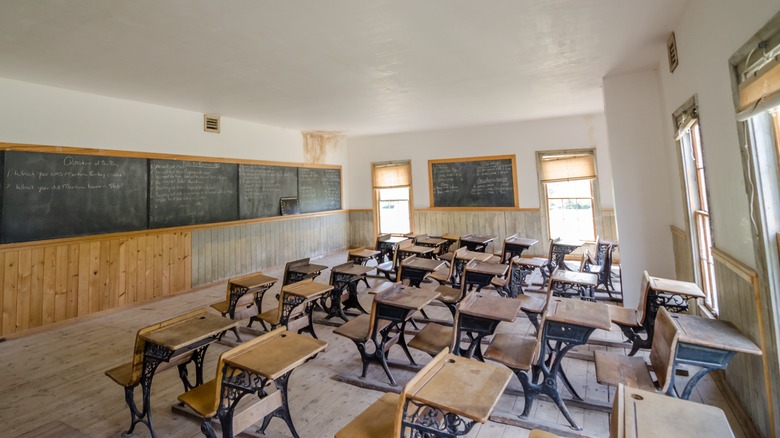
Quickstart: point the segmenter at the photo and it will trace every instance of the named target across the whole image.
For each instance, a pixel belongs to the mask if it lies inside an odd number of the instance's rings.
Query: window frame
[[[374,241],[380,233],[379,231],[381,227],[379,206],[380,202],[380,190],[394,188],[407,188],[409,192],[409,197],[408,201],[409,205],[409,226],[410,232],[414,232],[414,203],[413,190],[412,167],[411,160],[399,160],[388,162],[379,162],[371,163],[372,193],[372,213],[374,233]],[[400,166],[406,167],[406,176],[408,180],[408,185],[404,184],[398,185],[377,187],[377,169],[387,167],[393,167]]]
[[[543,183],[545,194],[547,218],[547,231],[549,236],[554,237],[560,237],[558,236],[553,236],[551,227],[550,212],[551,211],[550,204],[550,200],[589,200],[591,204],[592,222],[592,239],[582,239],[583,236],[576,236],[577,239],[585,241],[595,241],[597,235],[596,230],[596,218],[594,204],[595,206],[594,191],[592,180],[588,180],[588,185],[590,193],[590,197],[551,197],[549,191],[549,183]],[[560,181],[564,183],[568,181]]]

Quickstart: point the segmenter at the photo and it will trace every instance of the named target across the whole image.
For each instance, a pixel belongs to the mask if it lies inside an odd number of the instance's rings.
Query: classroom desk
[[[377,258],[381,253],[381,251],[365,248],[361,248],[348,251],[348,260],[356,264],[364,265],[371,259]]]
[[[480,361],[484,361],[481,344],[482,339],[493,334],[501,321],[514,322],[521,308],[520,300],[481,293],[476,293],[472,299],[464,300],[459,308],[460,328],[456,336],[455,344],[458,348],[458,354],[465,357],[472,358],[475,354]],[[460,348],[461,342],[461,332],[465,332],[469,339],[470,344],[465,352]]]
[[[317,338],[314,328],[312,311],[313,313],[314,302],[333,289],[334,286],[312,281],[300,281],[283,287],[281,296],[284,300],[282,314],[280,320],[280,325],[288,326],[290,316],[293,310],[298,306],[305,303],[304,316],[308,320],[308,324],[297,332],[308,332],[315,338]]]
[[[467,247],[469,251],[481,252],[485,252],[487,246],[498,236],[490,236],[482,235],[468,234],[460,238],[461,245]]]
[[[409,284],[412,287],[419,287],[426,275],[437,270],[445,265],[443,261],[431,259],[415,257],[411,257],[403,260],[401,263],[402,268],[400,281],[407,279],[411,280]]]
[[[233,437],[233,419],[234,409],[245,395],[255,394],[262,399],[269,399],[264,406],[266,414],[259,432],[265,435],[265,430],[273,417],[279,417],[285,421],[294,437],[299,437],[294,427],[289,408],[287,392],[289,379],[293,370],[326,348],[326,342],[289,332],[283,332],[230,359],[226,360],[222,383],[222,395],[218,411],[223,437]],[[272,380],[277,391],[269,393],[266,386]]]
[[[449,354],[439,365],[430,370],[421,380],[426,383],[406,394],[407,398],[404,408],[401,436],[421,436],[448,437],[464,435],[470,432],[476,423],[484,423],[489,417],[512,376],[511,371],[505,368]],[[444,422],[429,421],[433,418],[441,418]]]
[[[362,313],[368,313],[360,304],[357,295],[357,283],[364,278],[366,274],[375,268],[349,262],[344,264],[336,266],[331,269],[331,283],[333,287],[328,301],[324,295],[320,300],[320,303],[327,315],[325,319],[329,319],[337,316],[346,322],[348,319],[345,310],[351,309],[355,309]],[[342,303],[341,296],[346,289],[348,296]]]
[[[598,283],[598,275],[590,273],[569,271],[559,269],[554,272],[551,280],[553,283],[552,287],[554,296],[563,296],[567,297],[576,296],[584,300],[588,300],[593,301],[595,289]],[[576,290],[576,295],[569,292],[572,288]]]
[[[558,267],[565,270],[571,270],[565,263],[565,256],[571,253],[583,245],[584,242],[577,240],[559,240],[552,243],[550,264],[551,262],[554,267]]]
[[[438,237],[445,240],[446,242],[442,244],[442,253],[446,253],[450,251],[449,250],[452,244],[454,244],[458,242],[460,238],[460,236],[446,233],[440,236],[432,236],[434,237]]]
[[[664,395],[620,385],[617,390],[611,418],[610,437],[614,438],[667,437],[687,437],[734,438],[733,433],[725,413],[718,407],[677,399]]]
[[[389,324],[378,332],[372,327],[372,341],[376,348],[370,360],[380,362],[393,387],[397,384],[389,369],[387,359],[385,355],[385,347],[396,341],[402,348],[413,365],[415,363],[406,345],[404,334],[406,324],[413,314],[421,309],[439,296],[440,294],[432,290],[407,287],[400,285],[393,289],[378,295],[374,299],[376,307],[375,314],[376,319],[389,320]]]
[[[469,269],[468,288],[475,285],[477,291],[490,284],[494,276],[503,277],[507,274],[509,267],[508,265],[499,263],[492,263],[484,261],[477,261],[472,268]]]
[[[327,266],[323,265],[308,263],[310,264],[295,266],[290,268],[289,273],[290,283],[300,282],[301,281],[309,278],[314,279],[319,276],[322,271],[328,268]]]
[[[228,280],[226,301],[216,303],[211,306],[222,314],[223,317],[228,317],[234,320],[239,320],[262,313],[262,302],[265,292],[273,286],[279,280],[273,277],[267,276],[262,273],[256,273],[234,278]],[[254,292],[253,304],[248,304],[246,301],[242,302],[241,309],[237,312],[238,303],[248,292]],[[239,332],[238,327],[232,329],[238,342],[242,342]],[[253,314],[247,314],[251,311]]]
[[[501,257],[501,263],[507,264],[514,256],[520,257],[522,253],[532,246],[539,242],[537,239],[526,238],[514,236],[510,236],[504,240],[504,242]]]
[[[434,248],[426,246],[415,245],[411,245],[398,250],[399,252],[398,258],[401,259],[411,256],[415,256],[428,258],[432,258]]]
[[[681,398],[687,400],[698,381],[708,373],[714,370],[725,369],[735,354],[739,352],[761,356],[762,352],[759,347],[743,334],[731,322],[683,314],[672,314],[672,318],[676,325],[679,333],[677,351],[675,357],[675,364],[687,364],[703,368],[692,376],[683,391]],[[673,386],[674,374],[671,375]]]
[[[393,253],[397,244],[401,242],[409,239],[407,237],[399,236],[391,236],[384,240],[380,240],[378,243],[378,249],[381,253],[378,257],[379,258],[378,262],[381,263],[385,262],[387,260],[393,260]]]
[[[237,326],[238,322],[208,313],[198,314],[171,325],[160,328],[141,335],[145,343],[142,374],[140,380],[143,397],[143,407],[139,414],[133,400],[126,400],[131,409],[131,427],[127,434],[131,434],[135,425],[140,422],[145,423],[148,427],[152,437],[156,437],[151,416],[151,385],[157,367],[163,362],[167,362],[181,355],[193,353],[192,360],[195,364],[196,374],[196,382],[193,386],[187,376],[186,364],[179,365],[179,373],[186,390],[203,384],[203,363],[205,354],[209,345],[217,340],[227,331]]]
[[[575,430],[581,430],[570,414],[561,397],[558,386],[559,377],[575,399],[581,399],[563,373],[561,367],[561,363],[567,352],[576,346],[585,344],[592,333],[595,329],[610,330],[611,324],[608,307],[604,304],[585,301],[553,297],[550,301],[544,321],[540,352],[537,364],[541,374],[535,382],[531,382],[530,389],[534,397],[540,393],[547,395],[552,399]]]
[[[433,255],[438,255],[442,253],[443,247],[448,241],[448,240],[442,238],[430,237],[425,238],[417,239],[415,243],[416,245],[429,247],[433,248]]]
[[[486,253],[467,250],[459,252],[455,258],[450,262],[454,264],[450,280],[453,287],[460,287],[460,283],[462,276],[464,267],[469,261],[474,260],[478,262],[485,262],[493,258],[493,255]]]

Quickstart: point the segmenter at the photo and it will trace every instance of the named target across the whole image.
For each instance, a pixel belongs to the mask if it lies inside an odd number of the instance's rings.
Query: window
[[[548,234],[552,239],[558,237],[590,241],[596,240],[596,233],[594,190],[593,183],[596,177],[594,157],[592,151],[553,152],[539,152],[540,172],[546,207]]]
[[[690,227],[692,247],[694,258],[694,271],[699,284],[705,295],[705,304],[714,314],[718,314],[717,289],[715,279],[714,262],[712,254],[713,245],[707,188],[702,145],[698,114],[694,98],[676,112],[674,118],[677,129],[676,137],[679,145],[683,164],[686,196],[686,205]]]
[[[409,161],[397,162],[372,163],[372,176],[374,195],[374,207],[375,229],[376,233],[396,233],[405,234],[412,231],[412,207],[411,165]]]

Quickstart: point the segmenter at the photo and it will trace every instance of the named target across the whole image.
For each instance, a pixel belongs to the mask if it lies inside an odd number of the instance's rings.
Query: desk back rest
[[[416,244],[419,240],[426,239],[428,238],[428,234],[421,234],[414,237],[413,242]]]
[[[656,317],[654,335],[650,355],[650,361],[656,374],[659,385],[663,393],[667,393],[674,374],[674,364],[679,333],[675,324],[669,312],[663,307],[661,307]]]
[[[508,273],[509,277],[508,282],[508,287],[511,293],[511,296],[516,297],[525,293],[522,287],[522,284],[525,280],[527,273],[519,263],[520,257],[515,255],[510,261]]]
[[[638,306],[637,311],[637,321],[640,325],[644,325],[644,321],[647,314],[647,308],[649,304],[648,299],[651,288],[651,284],[649,275],[647,271],[644,271],[640,287],[640,297]]]
[[[506,263],[506,249],[507,241],[513,238],[518,237],[518,233],[516,233],[512,235],[505,238],[502,243],[501,254],[500,252],[501,263]]]
[[[143,372],[143,363],[145,348],[145,342],[142,338],[143,335],[158,329],[169,326],[184,320],[203,314],[207,312],[206,308],[202,308],[187,313],[140,329],[137,333],[135,341],[132,364],[132,384],[134,385],[138,383]],[[158,367],[158,372],[165,368]]]
[[[554,248],[556,243],[560,241],[560,237],[553,239],[550,240],[548,259],[548,263],[552,263],[554,258]]]
[[[405,257],[400,255],[403,249],[409,247],[413,246],[412,240],[408,239],[402,241],[397,244],[394,253],[394,262],[393,266],[397,271],[399,268],[401,263]]]
[[[612,410],[610,417],[610,437],[619,437],[623,436],[625,411],[624,404],[625,391],[622,383],[619,383],[615,393]]]
[[[217,363],[215,377],[215,394],[213,398],[214,405],[212,407],[212,412],[217,412],[222,395],[222,383],[226,370],[225,362],[230,359],[254,348],[261,344],[266,342],[274,337],[282,335],[286,330],[284,327],[280,327],[251,340],[243,342],[237,346],[223,352],[220,356]]]
[[[476,261],[472,259],[467,262],[463,269],[463,273],[459,287],[461,292],[460,294],[459,301],[463,299],[466,295],[468,289],[469,279],[471,273],[470,272],[476,265]]]
[[[434,376],[436,371],[442,367],[447,359],[449,351],[445,348],[440,352],[414,376],[410,380],[403,388],[399,400],[399,407],[396,413],[396,426],[393,436],[400,437],[403,430],[402,422],[404,417],[407,394],[416,392],[422,387]]]
[[[392,236],[388,233],[384,233],[382,234],[378,234],[375,243],[374,250],[380,250],[380,242],[387,240]]]
[[[469,306],[477,297],[477,291],[472,291],[460,302],[456,308],[456,310],[453,321],[453,327],[451,344],[449,350],[453,354],[458,354],[456,348],[460,347],[461,340],[462,320],[462,316],[459,309],[463,306]]]
[[[330,272],[329,283],[330,285],[334,285],[333,280],[334,282],[334,270],[337,270],[342,268],[346,268],[350,267],[354,265],[355,264],[350,261],[346,262],[336,266],[332,267]]]
[[[309,257],[297,260],[288,262],[285,264],[283,280],[283,286],[289,284],[290,276],[289,269],[299,266],[304,266],[309,264],[310,259]]]

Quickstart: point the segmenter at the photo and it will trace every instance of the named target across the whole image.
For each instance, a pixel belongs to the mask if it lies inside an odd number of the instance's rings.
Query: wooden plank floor
[[[57,436],[68,437],[67,430],[74,430],[73,436],[117,437],[129,426],[129,413],[124,401],[122,389],[103,374],[105,370],[130,360],[134,336],[139,328],[224,299],[224,283],[185,294],[101,315],[34,334],[0,343],[0,425],[0,437],[26,436],[48,426],[61,431]],[[330,437],[369,404],[379,397],[382,393],[335,381],[332,376],[342,373],[358,375],[361,367],[356,348],[349,340],[333,334],[333,326],[316,325],[318,336],[329,343],[327,350],[292,374],[289,392],[292,415],[300,437]],[[155,376],[152,391],[153,419],[159,437],[200,437],[199,422],[171,413],[171,407],[182,390],[176,371],[166,371]],[[565,361],[565,369],[574,386],[585,398],[610,402],[614,391],[596,382],[593,362],[570,359]],[[608,437],[608,414],[574,407],[569,408],[587,436]],[[705,377],[691,398],[724,408],[738,438],[747,436],[738,426],[723,397],[710,377]],[[490,422],[475,427],[468,436],[477,438],[526,437],[529,431],[516,427]],[[552,403],[537,400],[531,417],[564,426],[566,421]],[[523,410],[523,398],[504,394],[496,410],[517,414]],[[216,343],[206,354],[205,375],[213,377],[216,357],[228,347]],[[533,333],[530,324],[524,317],[514,324],[501,323],[500,332]],[[269,437],[291,436],[282,421],[274,418],[268,432]],[[318,259],[317,263],[333,266],[346,260],[346,252],[340,252]],[[612,332],[596,332],[592,337],[606,340],[621,341],[620,331],[614,328]],[[441,306],[429,311],[433,318],[449,319],[449,312]],[[395,369],[394,374],[400,384],[405,383],[414,372]],[[368,377],[386,382],[380,367],[371,365]],[[273,307],[278,284],[265,297],[264,308]],[[138,425],[134,437],[148,437],[150,432],[142,425]],[[428,362],[429,356],[413,350],[413,355],[418,363]],[[400,362],[407,359],[396,347],[390,356]],[[281,267],[265,270],[266,274],[281,278]],[[364,307],[370,308],[370,295],[360,294]],[[607,347],[590,346],[579,349],[580,353]],[[520,389],[518,379],[513,379],[509,388]],[[329,273],[325,271],[317,280],[327,282]],[[372,277],[371,283],[382,281]]]

